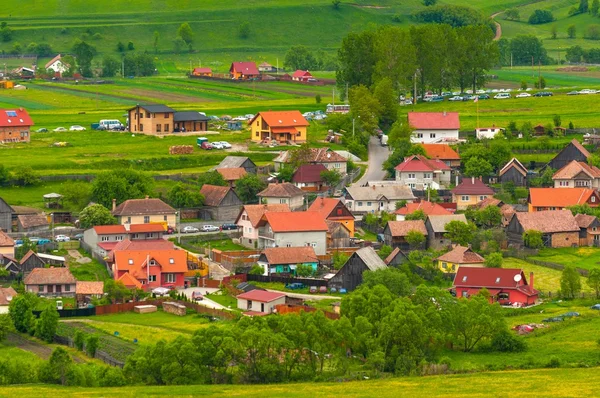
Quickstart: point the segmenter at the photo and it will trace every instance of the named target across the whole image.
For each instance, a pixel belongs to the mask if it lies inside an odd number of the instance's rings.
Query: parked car
[[[462,101],[463,99],[463,97],[457,95],[455,96],[454,96],[450,98],[449,97],[449,101]]]
[[[55,132],[62,132],[69,131],[66,128],[62,127],[58,127],[53,130]]]
[[[511,98],[511,95],[508,93],[498,93],[492,98],[497,99],[507,99]]]
[[[85,131],[86,129],[85,127],[78,125],[72,125],[69,129],[69,131]]]
[[[196,233],[201,231],[197,228],[193,226],[185,226],[185,227],[181,229],[181,233]]]
[[[487,94],[480,94],[478,97],[479,100],[485,100],[490,99],[490,96]]]
[[[552,318],[547,318],[542,320],[542,322],[546,323],[555,322],[560,322],[564,320],[562,317],[550,317]]]
[[[290,284],[286,284],[285,287],[286,289],[295,290],[301,289],[304,288],[304,284],[300,283],[292,283]]]
[[[577,317],[581,315],[577,312],[572,311],[564,314],[561,314],[560,317],[565,318]]]
[[[600,310],[600,304],[596,304],[590,307],[590,308],[594,310]]]
[[[194,291],[192,294],[192,299],[195,301],[202,301],[204,297],[203,296],[200,291]]]
[[[213,225],[207,224],[209,225],[203,225],[201,228],[202,232],[212,232],[219,231],[219,227]]]
[[[383,234],[377,234],[377,242],[384,242],[385,240],[385,235]]]
[[[221,143],[219,142],[215,142],[211,143],[212,147],[212,149],[223,149],[223,147]]]
[[[327,287],[325,286],[320,286],[319,289],[319,293],[327,293]]]
[[[62,235],[56,235],[55,240],[57,242],[68,242],[70,241],[70,237],[60,234]]]
[[[225,141],[220,141],[220,145],[221,144],[223,148],[228,149],[232,148],[232,145],[229,143]]]
[[[238,116],[236,117],[235,117],[231,120],[236,121],[246,121],[246,117],[244,116]]]
[[[577,95],[581,94],[577,91],[571,91],[566,94],[567,95]]]
[[[220,229],[223,230],[236,230],[240,227],[236,224],[233,224],[228,223],[221,225]]]
[[[432,96],[430,102],[440,102],[444,101],[444,97],[442,96],[434,96],[433,98]]]
[[[524,92],[522,92],[518,94],[514,97],[518,98],[522,98],[531,97],[531,94]]]
[[[49,239],[42,238],[40,239],[39,239],[35,242],[37,246],[38,245],[42,245],[47,244],[51,242]]]
[[[34,131],[38,133],[48,132],[48,129],[44,128],[40,128]]]
[[[597,90],[589,89],[583,89],[579,91],[579,94],[596,94],[597,92]]]
[[[544,97],[553,96],[553,94],[552,92],[548,92],[542,91],[543,92],[538,92],[533,95],[535,97]]]
[[[316,286],[310,286],[309,291],[310,293],[314,293],[313,294],[318,292],[318,290]]]
[[[74,239],[79,240],[79,241],[83,239],[84,236],[83,233],[79,233],[75,235],[74,238]]]
[[[202,142],[201,147],[201,149],[210,150],[213,148],[212,144],[208,142]]]

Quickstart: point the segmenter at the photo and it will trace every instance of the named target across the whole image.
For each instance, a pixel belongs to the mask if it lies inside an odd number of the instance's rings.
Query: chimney
[[[529,285],[531,289],[534,289],[534,273],[532,272],[530,272],[530,276]]]
[[[482,176],[480,175],[479,177],[479,181],[482,181]]]
[[[458,186],[459,184],[459,177],[457,174],[455,177],[455,186]]]
[[[476,177],[472,176],[472,184],[476,183],[475,182],[475,178]]]
[[[114,211],[116,208],[116,199],[112,199],[112,210]]]

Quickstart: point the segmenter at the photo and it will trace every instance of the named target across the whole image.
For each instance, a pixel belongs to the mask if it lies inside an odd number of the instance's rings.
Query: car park
[[[229,143],[225,141],[220,141],[220,143],[224,149],[228,149],[232,148],[232,145]]]
[[[219,227],[213,225],[207,224],[208,225],[203,225],[201,228],[202,232],[215,232],[220,230]]]
[[[62,127],[58,127],[52,130],[55,132],[64,132],[69,131],[66,128]]]
[[[457,95],[455,96],[454,96],[450,98],[449,97],[449,101],[462,101],[463,99],[463,97]]]
[[[522,98],[531,97],[531,94],[524,92],[522,92],[518,94],[514,97],[517,98]]]
[[[223,230],[236,230],[240,227],[236,224],[233,224],[228,223],[221,225],[220,229]]]
[[[56,236],[55,239],[56,242],[68,242],[70,241],[70,237],[61,234]]]
[[[509,99],[511,98],[511,94],[507,93],[498,93],[492,98],[497,99]]]
[[[69,129],[69,131],[85,131],[86,129],[85,127],[78,125],[72,125]]]
[[[553,96],[553,93],[551,92],[541,91],[543,92],[538,92],[533,95],[535,97],[544,97]]]
[[[196,233],[201,231],[197,228],[192,226],[185,226],[185,227],[181,229],[181,233]]]

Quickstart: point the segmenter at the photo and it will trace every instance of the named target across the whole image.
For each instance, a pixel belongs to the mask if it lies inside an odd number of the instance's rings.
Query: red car
[[[211,150],[213,147],[211,143],[207,142],[203,142],[201,145],[201,148],[207,150]]]
[[[203,296],[199,291],[194,291],[192,294],[192,299],[195,301],[202,301],[204,297]]]

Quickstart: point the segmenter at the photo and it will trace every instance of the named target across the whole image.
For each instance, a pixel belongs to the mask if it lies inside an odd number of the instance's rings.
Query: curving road
[[[370,139],[368,147],[369,158],[366,172],[360,179],[352,185],[364,186],[368,181],[379,181],[385,179],[386,173],[383,169],[383,163],[389,156],[390,152],[388,146],[381,146],[378,137],[372,136]]]
[[[490,17],[496,26],[496,33],[494,39],[496,41],[500,39],[502,35],[502,29],[501,24],[496,21],[495,22],[495,17],[503,13],[503,11],[502,11],[491,15]]]

